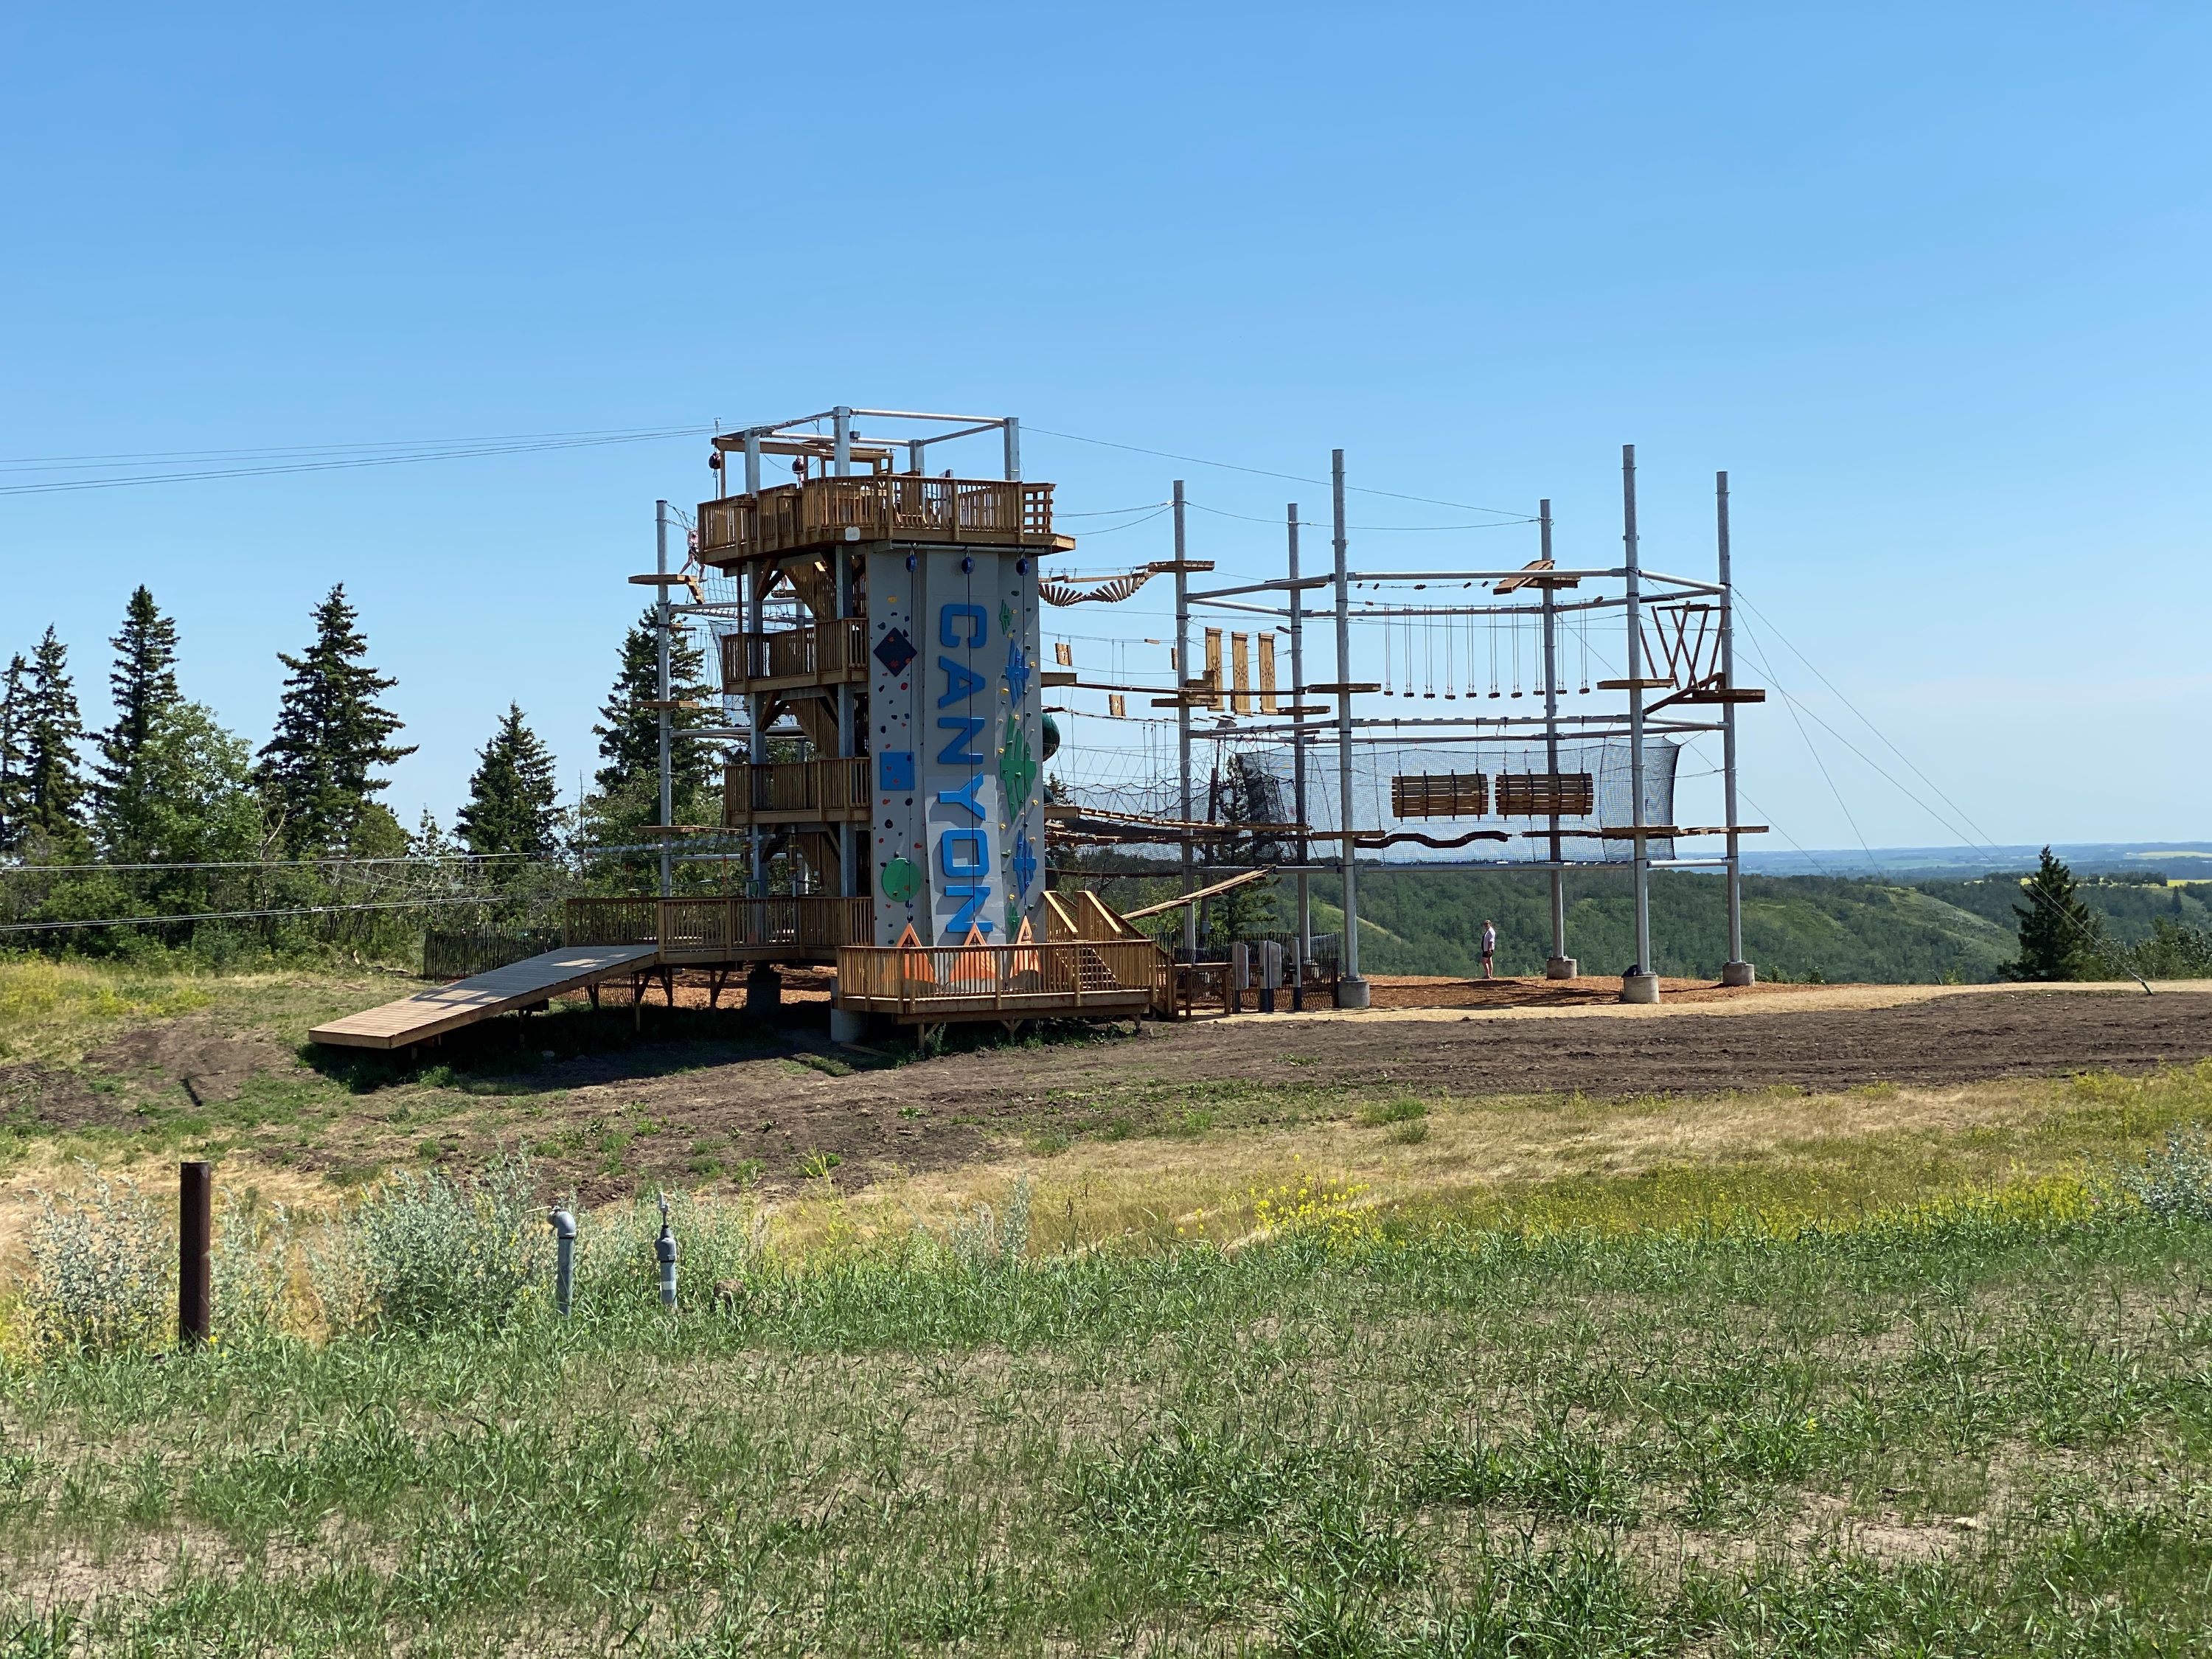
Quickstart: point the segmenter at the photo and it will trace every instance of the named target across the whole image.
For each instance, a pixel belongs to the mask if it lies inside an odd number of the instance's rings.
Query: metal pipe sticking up
[[[557,1313],[563,1317],[570,1316],[573,1301],[574,1252],[578,1230],[575,1214],[566,1209],[556,1208],[549,1212],[548,1222],[554,1232],[556,1243],[556,1306]]]
[[[659,1207],[661,1223],[660,1231],[654,1246],[658,1270],[659,1295],[663,1308],[673,1310],[678,1304],[678,1247],[671,1224],[669,1200],[665,1191],[659,1194]]]

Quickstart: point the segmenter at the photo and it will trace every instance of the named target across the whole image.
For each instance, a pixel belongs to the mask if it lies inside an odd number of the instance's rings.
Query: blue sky
[[[1310,476],[1342,445],[1356,483],[1441,500],[1525,508],[1551,495],[1569,557],[1617,550],[1619,445],[1639,446],[1647,557],[1666,568],[1708,568],[1712,471],[1732,472],[1740,577],[1759,610],[1995,841],[2202,838],[2212,800],[2204,743],[2209,323],[2206,80],[2212,14],[2191,6],[872,8],[787,10],[392,5],[335,16],[315,8],[14,9],[0,24],[0,151],[8,179],[0,454],[9,459],[753,422],[842,403],[1019,413],[1027,465],[1074,512],[1159,500],[1179,472],[1199,502],[1270,519],[1322,489],[1044,436],[1041,428]],[[58,625],[93,692],[125,595],[143,580],[181,623],[185,688],[258,743],[313,601],[343,579],[421,752],[400,767],[392,804],[449,815],[497,711],[518,699],[574,777],[593,763],[588,727],[651,550],[652,500],[705,494],[704,444],[690,440],[421,465],[0,498],[0,650]],[[1808,848],[1960,840],[1807,719],[1826,776],[1783,704],[1747,726],[1745,781],[1763,813]],[[1275,556],[1276,531],[1195,514],[1194,550],[1243,569]],[[1778,644],[1779,683],[1929,796]],[[1376,533],[1354,556],[1459,560],[1510,538]],[[1091,567],[1163,552],[1164,519],[1079,552]],[[1457,523],[1450,510],[1358,496],[1355,523]]]

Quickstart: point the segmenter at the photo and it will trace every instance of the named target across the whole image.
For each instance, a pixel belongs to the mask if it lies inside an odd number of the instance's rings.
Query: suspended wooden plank
[[[1557,817],[1584,817],[1595,810],[1595,778],[1590,773],[1553,774],[1547,773],[1499,774],[1496,781],[1497,812],[1501,816]]]
[[[1258,641],[1259,676],[1261,690],[1260,707],[1261,714],[1272,715],[1279,713],[1277,692],[1274,635],[1271,632],[1261,634]]]
[[[1232,679],[1232,710],[1238,714],[1249,715],[1254,712],[1251,693],[1251,671],[1249,635],[1233,631],[1231,635],[1231,656]]]
[[[1395,775],[1391,781],[1391,811],[1397,818],[1483,817],[1488,811],[1489,789],[1486,776],[1479,773],[1423,774]]]

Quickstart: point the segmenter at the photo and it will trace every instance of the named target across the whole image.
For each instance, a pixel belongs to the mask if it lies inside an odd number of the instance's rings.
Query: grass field
[[[575,1316],[547,1307],[545,1235],[526,1189],[440,1185],[556,1101],[483,1089],[484,1073],[390,1079],[365,1093],[292,1063],[287,1034],[356,988],[307,977],[262,983],[66,989],[45,1004],[34,1039],[57,1076],[133,1033],[209,1029],[268,1043],[264,1063],[195,1129],[158,1116],[88,1132],[16,1123],[15,1182],[66,1179],[65,1152],[143,1167],[212,1137],[234,1200],[218,1257],[223,1316],[212,1352],[172,1355],[156,1320],[100,1355],[44,1346],[19,1248],[0,1300],[0,1652],[813,1653],[1483,1655],[2186,1654],[2212,1651],[2212,1227],[2147,1210],[2117,1179],[2172,1130],[2212,1119],[2212,1063],[2144,1074],[1684,1097],[1443,1097],[1392,1087],[1086,1080],[977,1129],[974,1156],[848,1186],[834,1164],[780,1191],[719,1172],[677,1209],[685,1296],[672,1315],[653,1297],[649,1212],[618,1201],[586,1215]],[[266,1158],[300,1124],[243,1121],[234,1104],[289,1078],[346,1156],[317,1170]],[[474,1113],[467,1155],[427,1158],[380,1113]],[[381,1154],[430,1187],[369,1180]],[[820,1071],[738,1052],[725,1065]],[[164,1261],[161,1210],[138,1242]]]

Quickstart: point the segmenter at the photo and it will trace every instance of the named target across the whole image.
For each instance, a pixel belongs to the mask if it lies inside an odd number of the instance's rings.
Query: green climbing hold
[[[1002,633],[1010,636],[1012,631],[1013,615],[1008,604],[1002,600],[999,615]]]
[[[884,865],[881,878],[882,890],[885,897],[894,903],[904,904],[912,901],[921,889],[921,877],[915,866],[903,856],[895,856]]]
[[[1018,725],[1010,725],[1008,741],[1001,752],[999,769],[1005,793],[1006,806],[1010,812],[1018,813],[1026,805],[1040,769],[1032,755],[1026,732]]]

